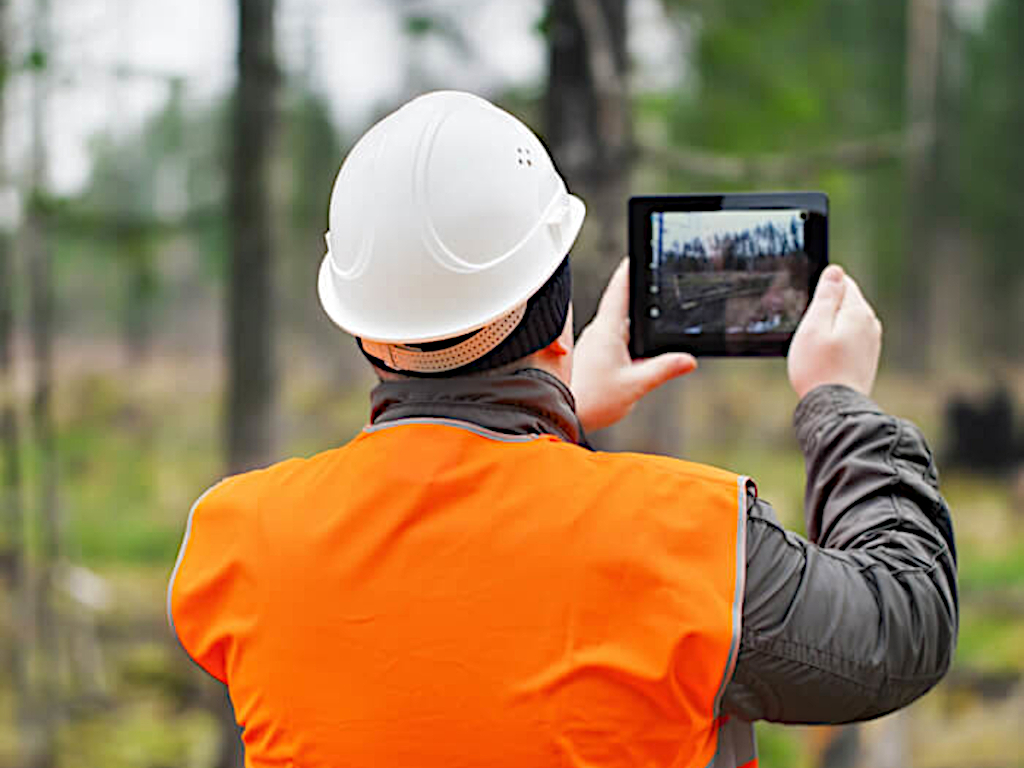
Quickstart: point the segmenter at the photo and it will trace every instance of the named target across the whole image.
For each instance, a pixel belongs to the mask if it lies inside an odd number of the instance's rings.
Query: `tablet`
[[[629,202],[630,281],[630,347],[633,357],[647,357],[668,351],[683,351],[705,356],[784,356],[820,275],[828,263],[828,197],[823,192],[780,192],[772,193],[715,194],[632,197]]]

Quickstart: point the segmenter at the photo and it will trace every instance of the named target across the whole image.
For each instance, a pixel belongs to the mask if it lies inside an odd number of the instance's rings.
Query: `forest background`
[[[128,0],[0,0],[0,670],[0,767],[231,767],[240,765],[239,740],[221,689],[187,661],[166,628],[164,590],[192,501],[228,472],[341,445],[365,424],[371,376],[352,345],[321,313],[314,293],[332,179],[351,142],[375,119],[424,89],[466,87],[498,102],[541,132],[571,189],[587,201],[590,214],[574,254],[577,316],[583,323],[625,245],[625,204],[629,194],[821,188],[831,196],[831,257],[857,276],[886,325],[885,351],[876,396],[883,406],[920,424],[936,452],[957,528],[962,588],[961,634],[954,669],[936,691],[905,711],[857,728],[758,727],[763,766],[1008,767],[1024,765],[1024,443],[1018,414],[1024,390],[1024,4],[1017,0],[254,0],[133,3]],[[651,397],[602,445],[672,453],[750,473],[788,524],[802,530],[803,466],[789,426],[794,401],[782,361],[705,360],[699,372]]]

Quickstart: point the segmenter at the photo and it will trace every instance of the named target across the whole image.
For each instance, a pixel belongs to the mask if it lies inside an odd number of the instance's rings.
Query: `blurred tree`
[[[907,218],[906,176],[903,162],[866,168],[859,191],[859,226],[863,228],[864,265],[870,272],[870,292],[885,320],[895,316],[900,306],[906,274],[904,256],[908,243],[905,233]],[[906,58],[907,22],[906,4],[901,3],[863,3],[862,39],[851,46],[861,73],[862,97],[873,130],[891,130],[903,127],[905,120],[906,79],[904,75]],[[899,322],[887,324],[887,337],[899,336]]]
[[[857,62],[854,52],[868,41],[866,4],[849,3],[844,0],[763,0],[728,0],[718,3],[701,0],[694,3],[672,2],[689,27],[696,30],[693,61],[695,83],[668,106],[673,142],[737,154],[788,153],[796,156],[841,139],[860,138],[877,124],[861,84],[863,62]]]
[[[551,0],[541,26],[547,37],[549,64],[547,89],[545,95],[545,133],[553,155],[570,187],[587,202],[589,226],[584,227],[574,262],[574,300],[577,328],[585,324],[596,308],[601,293],[616,264],[627,254],[625,203],[629,195],[633,158],[633,108],[630,100],[627,46],[627,0]],[[601,447],[671,454],[682,450],[679,390],[667,387],[646,397],[630,422],[599,434],[595,442]]]
[[[93,169],[86,187],[78,197],[62,208],[56,222],[64,235],[76,245],[76,261],[85,253],[103,262],[115,257],[123,280],[122,298],[118,306],[121,336],[129,363],[136,364],[148,357],[160,289],[157,262],[159,247],[169,234],[188,223],[189,201],[187,182],[194,163],[190,163],[185,149],[185,134],[196,120],[190,120],[184,115],[182,81],[169,82],[169,96],[163,108],[145,122],[139,133],[121,137],[112,132],[99,135],[92,142]]]
[[[0,582],[15,586],[18,578],[23,537],[21,531],[21,502],[18,427],[16,419],[13,368],[14,298],[15,292],[13,283],[14,275],[12,245],[7,231],[0,229],[0,454],[2,458],[3,474],[0,479]],[[5,110],[5,90],[8,71],[8,57],[6,42],[7,0],[0,0],[0,126],[4,126]],[[0,130],[0,158],[4,157],[4,135]],[[0,166],[0,176],[6,177],[6,168]]]
[[[595,311],[602,290],[616,264],[627,254],[625,206],[629,193],[632,164],[632,109],[628,92],[627,0],[551,0],[541,26],[547,37],[549,66],[547,88],[544,99],[545,134],[555,161],[571,189],[584,199],[588,208],[587,225],[581,235],[573,264],[576,325],[581,328]],[[647,398],[630,424],[608,430],[596,439],[601,447],[673,453],[682,449],[676,416],[679,406],[678,394],[666,389]]]
[[[49,0],[36,0],[33,10],[32,92],[30,113],[31,137],[28,202],[22,233],[28,265],[29,324],[33,364],[31,426],[38,457],[37,484],[38,567],[31,592],[37,643],[43,657],[34,668],[39,672],[27,737],[29,752],[26,763],[32,768],[48,768],[56,763],[54,736],[58,714],[58,697],[61,633],[53,599],[55,572],[61,554],[56,439],[52,398],[54,379],[54,297],[49,220],[52,204],[47,188],[47,149],[45,139],[45,119],[49,94],[50,14]]]
[[[115,182],[121,200],[113,208],[119,213],[130,211],[141,202],[147,209],[134,211],[134,217],[118,215],[113,219],[120,260],[124,263],[126,277],[122,314],[122,334],[130,363],[137,363],[147,358],[152,338],[154,309],[159,291],[159,278],[156,265],[157,237],[162,229],[161,224],[169,220],[180,219],[188,211],[187,180],[188,165],[185,156],[184,82],[178,78],[169,82],[169,95],[163,108],[150,122],[150,130],[144,134],[141,162],[149,167],[152,187],[146,197],[131,199],[131,180],[124,175],[124,168]]]
[[[21,452],[22,444],[17,414],[13,347],[15,324],[15,275],[12,239],[7,231],[0,231],[0,463],[3,469],[0,479],[0,594],[5,595],[3,627],[10,631],[0,638],[6,650],[6,668],[10,670],[15,702],[15,714],[20,724],[24,724],[26,717],[25,707],[30,695],[26,649],[27,645],[25,621],[27,589],[25,547],[26,543],[25,530]],[[4,127],[6,115],[5,89],[11,68],[7,42],[8,1],[0,0],[0,159],[5,156]],[[0,161],[0,177],[7,183],[6,167]]]
[[[937,180],[938,149],[934,142],[909,152],[906,163],[907,225],[907,247],[904,251],[904,260],[899,341],[899,357],[904,366],[920,371],[928,370],[934,356],[930,297],[935,285],[934,275],[935,269],[934,251],[937,243],[935,221],[932,215],[934,200],[933,191]],[[937,100],[939,85],[939,52],[944,16],[940,0],[907,0],[906,86],[906,120],[908,125],[920,127],[927,135],[934,136],[937,131]]]
[[[268,464],[275,458],[275,424],[277,388],[274,291],[273,286],[271,176],[280,77],[274,48],[276,0],[238,0],[238,77],[235,90],[231,128],[232,143],[229,182],[229,217],[231,252],[228,299],[227,352],[229,356],[227,419],[227,456],[229,473],[237,473]],[[244,760],[233,716],[223,721],[224,746],[217,764],[222,768],[234,768]]]
[[[288,212],[282,223],[285,258],[282,265],[282,319],[299,332],[299,339],[309,344],[337,345],[339,340],[335,329],[325,318],[317,302],[311,300],[311,286],[315,286],[319,261],[325,250],[324,234],[328,226],[328,202],[339,163],[344,153],[341,139],[332,119],[328,102],[315,83],[316,54],[314,43],[314,20],[308,19],[306,29],[303,67],[288,80],[284,96],[285,114],[281,150],[278,154],[279,174],[277,207]]]
[[[470,61],[473,55],[471,43],[460,24],[460,14],[444,8],[439,4],[406,3],[400,0],[401,16],[407,47],[403,77],[406,93],[417,94],[436,88],[436,78],[432,76],[429,64],[431,45],[438,42],[449,48],[465,61]]]
[[[228,470],[233,473],[268,464],[275,456],[274,433],[275,407],[277,387],[271,220],[271,166],[277,111],[279,76],[274,43],[275,0],[238,0],[238,74],[231,127],[232,144],[229,183],[231,256],[228,291],[227,353],[229,357],[227,424]]]
[[[589,217],[584,238],[594,244],[594,258],[579,258],[574,265],[579,325],[595,310],[601,289],[615,264],[626,254],[624,206],[629,190],[632,117],[628,91],[628,76],[626,0],[551,0],[542,26],[547,36],[549,66],[547,88],[544,100],[546,138],[558,166],[572,188],[587,202]]]
[[[1024,69],[1024,5],[1018,0],[993,0],[981,29],[968,41],[962,91],[963,141],[958,153],[959,196],[954,206],[969,221],[983,247],[983,261],[966,266],[961,259],[960,270],[981,272],[980,288],[984,295],[978,306],[987,318],[985,344],[1017,361],[1024,360],[1024,346],[1019,333],[1024,324],[1024,263],[1018,247],[1024,240],[1024,132],[1024,91],[1019,78]]]
[[[948,159],[955,150],[952,140],[954,111],[938,98],[950,73],[938,64],[936,46],[950,35],[941,0],[914,0],[904,3],[858,3],[839,0],[669,2],[679,20],[693,33],[692,76],[674,100],[655,97],[641,99],[641,119],[650,120],[652,110],[665,115],[672,143],[689,149],[665,156],[679,171],[668,186],[682,188],[711,181],[720,188],[815,186],[827,189],[836,208],[845,212],[832,230],[833,257],[853,268],[885,316],[897,319],[888,328],[896,343],[896,360],[907,365],[924,365],[937,342],[929,332],[936,309],[937,273],[951,268],[934,254],[953,226],[941,207],[942,185],[949,185]],[[857,221],[857,230],[846,229],[846,221]]]
[[[227,196],[228,169],[223,161],[223,129],[228,126],[228,102],[220,99],[202,107],[188,102],[181,83],[173,81],[165,104],[133,134],[100,133],[92,142],[93,169],[84,192],[60,208],[58,220],[62,247],[69,253],[67,268],[82,272],[84,259],[94,259],[97,266],[115,256],[117,274],[123,278],[126,292],[119,313],[124,341],[148,345],[149,333],[139,340],[140,330],[130,325],[142,313],[148,328],[153,323],[161,291],[159,264],[163,252],[181,254],[182,243],[195,251],[200,275],[219,282],[227,262],[228,226],[219,210]],[[336,168],[323,159],[340,157],[340,143],[324,98],[313,90],[311,78],[303,74],[289,81],[282,112],[287,115],[281,142],[274,142],[268,162],[272,165],[261,182],[274,205],[268,207],[290,252],[308,255],[279,264],[275,274],[285,278],[279,285],[284,303],[278,325],[320,321],[318,306],[309,300],[323,243],[325,204]],[[237,730],[228,707],[224,707],[222,765],[234,766],[239,758]],[[110,305],[98,301],[93,306],[69,308],[75,314],[110,315]],[[138,275],[146,275],[150,285],[144,294],[136,291]]]
[[[67,255],[58,266],[79,276],[66,289],[74,296],[64,326],[80,328],[86,315],[91,319],[88,327],[108,327],[114,307],[129,359],[144,360],[155,334],[166,339],[180,324],[158,322],[167,313],[171,321],[181,310],[180,302],[165,301],[167,290],[188,291],[191,301],[197,301],[189,287],[196,280],[220,282],[228,261],[228,226],[222,214],[228,179],[223,138],[230,102],[222,98],[205,105],[188,99],[182,82],[169,83],[167,102],[135,132],[122,135],[104,131],[91,141],[92,170],[85,189],[58,211],[59,250]],[[342,157],[342,146],[326,101],[307,76],[290,77],[281,105],[282,141],[276,142],[269,193],[283,253],[296,255],[275,266],[280,331],[297,329],[303,338],[314,331],[328,331],[336,344],[337,335],[324,324],[318,305],[308,296],[324,246],[326,204],[337,167],[323,159]],[[123,289],[121,302],[90,301],[100,287],[84,285],[81,275],[88,260],[91,272],[112,272]],[[182,270],[182,253],[193,253],[196,266]],[[168,270],[181,284],[167,281]]]
[[[35,51],[42,63],[33,74],[31,108],[31,150],[28,204],[24,224],[24,239],[29,268],[30,327],[34,367],[34,385],[32,405],[32,421],[33,435],[39,446],[41,462],[39,498],[41,509],[41,561],[49,565],[60,556],[60,528],[58,512],[55,434],[52,407],[52,394],[54,382],[53,361],[54,291],[52,277],[53,268],[49,230],[49,219],[54,203],[48,192],[48,170],[45,121],[49,91],[46,55],[49,49],[49,0],[36,0],[34,25]]]
[[[289,227],[306,235],[315,234],[318,241],[317,250],[322,250],[324,232],[326,225],[327,204],[342,153],[341,141],[331,119],[329,107],[323,96],[315,91],[312,83],[302,80],[290,87],[289,116],[282,159],[286,161],[290,176],[288,193]],[[312,258],[309,262],[318,267],[318,259]]]

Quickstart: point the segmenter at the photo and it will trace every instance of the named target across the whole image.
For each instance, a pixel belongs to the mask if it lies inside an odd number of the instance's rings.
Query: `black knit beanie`
[[[366,352],[360,339],[356,340],[360,350],[371,363],[382,370],[417,378],[443,378],[481,372],[506,365],[542,349],[558,338],[565,326],[572,295],[572,277],[569,259],[567,255],[554,273],[534,295],[528,300],[523,318],[509,336],[483,356],[461,367],[441,372],[418,372],[393,369],[377,358]],[[425,351],[434,351],[456,345],[472,337],[478,330],[454,338],[419,344],[405,344],[404,346]]]

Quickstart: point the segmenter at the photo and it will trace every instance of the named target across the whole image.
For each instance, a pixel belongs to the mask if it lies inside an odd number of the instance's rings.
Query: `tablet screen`
[[[651,268],[649,315],[656,333],[668,335],[727,334],[790,334],[795,330],[807,305],[811,263],[805,248],[805,226],[809,212],[797,209],[770,210],[660,211],[651,212]]]

